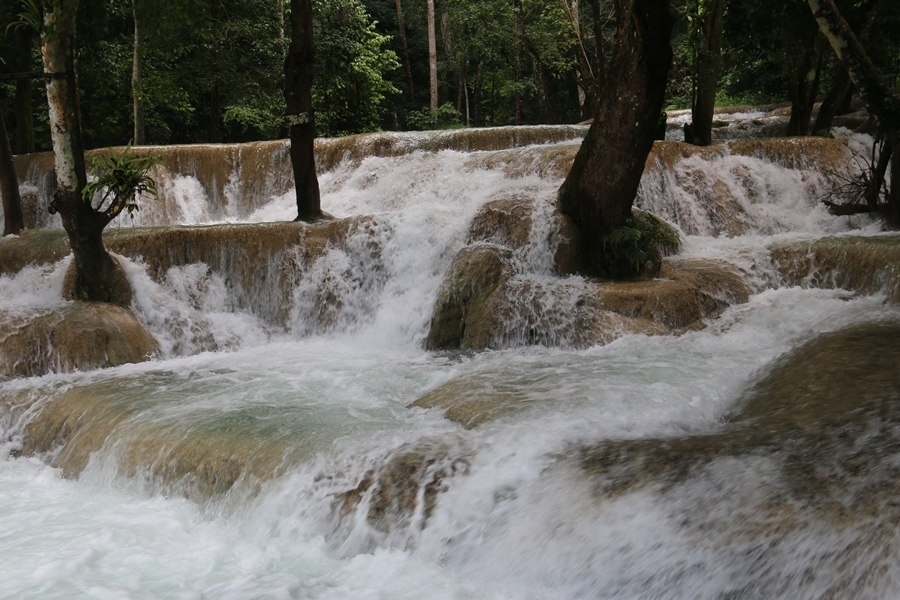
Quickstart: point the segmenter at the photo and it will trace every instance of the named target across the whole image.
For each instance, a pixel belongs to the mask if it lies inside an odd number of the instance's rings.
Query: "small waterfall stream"
[[[381,135],[319,142],[323,209],[338,218],[320,229],[295,223],[283,143],[168,148],[158,173],[162,197],[107,236],[135,288],[134,313],[160,345],[155,360],[111,368],[0,381],[0,598],[389,598],[393,599],[722,598],[886,598],[900,594],[896,491],[900,430],[897,334],[900,318],[896,239],[867,218],[833,218],[818,202],[867,139],[847,134],[830,141],[733,142],[714,150],[694,150],[675,142],[658,143],[648,163],[637,204],[671,221],[684,235],[683,259],[715,259],[732,264],[752,292],[748,300],[679,335],[617,334],[604,345],[565,344],[586,280],[554,273],[553,197],[585,131],[582,127]],[[439,287],[483,206],[499,200],[530,208],[528,242],[511,254],[524,320],[553,322],[562,331],[551,345],[526,345],[511,333],[507,346],[483,352],[427,352],[423,348]],[[0,267],[0,320],[4,337],[26,319],[65,308],[60,291],[68,259],[59,255],[60,233],[44,220],[27,268]],[[38,157],[24,169],[37,206],[46,196],[47,160]]]

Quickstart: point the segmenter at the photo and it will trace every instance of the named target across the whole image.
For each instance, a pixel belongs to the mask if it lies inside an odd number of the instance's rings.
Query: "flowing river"
[[[789,283],[770,258],[771,246],[829,238],[888,239],[878,224],[863,217],[831,217],[818,201],[830,184],[816,168],[765,161],[751,154],[687,157],[671,169],[646,174],[638,204],[674,222],[685,238],[684,256],[724,259],[740,270],[753,291],[748,302],[731,306],[701,329],[660,336],[624,334],[605,345],[528,346],[515,339],[492,351],[432,352],[423,349],[438,288],[478,209],[497,197],[526,197],[535,203],[534,240],[544,240],[561,171],[551,166],[557,152],[576,149],[576,139],[521,144],[509,149],[419,149],[338,155],[320,173],[323,210],[337,217],[372,215],[369,227],[303,268],[287,295],[238,298],[227,271],[190,263],[154,277],[141,259],[123,259],[135,293],[134,313],[160,343],[161,355],[147,362],[100,370],[0,381],[0,598],[33,599],[376,599],[749,598],[900,597],[900,537],[896,517],[835,524],[797,505],[790,526],[767,513],[783,483],[775,452],[717,457],[700,471],[669,484],[653,475],[619,493],[606,493],[573,456],[607,441],[673,440],[715,434],[748,389],[785,353],[822,334],[864,323],[898,323],[900,307],[886,300],[887,287],[862,294],[810,280]],[[134,225],[290,221],[296,214],[292,196],[277,180],[250,198],[236,169],[214,198],[191,173],[165,175],[166,206],[146,205]],[[68,259],[0,277],[0,311],[10,319],[66,306],[59,293]],[[476,395],[513,397],[515,407],[470,429],[446,418],[442,410],[410,407],[421,396],[451,383]],[[565,296],[583,280],[552,274],[552,250],[536,243],[517,257],[521,278],[557,285],[544,310],[565,313]],[[66,403],[80,408],[61,427],[71,432],[39,452],[23,453],[32,424],[46,407]],[[712,193],[731,197],[731,209],[710,208]],[[323,288],[333,302],[323,318]],[[849,146],[865,147],[866,139],[850,136]],[[260,256],[259,272],[276,268]],[[408,137],[420,145],[433,133]]]

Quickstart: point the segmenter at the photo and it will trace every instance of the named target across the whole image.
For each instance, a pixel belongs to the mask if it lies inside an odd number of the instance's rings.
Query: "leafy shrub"
[[[681,243],[678,233],[668,224],[647,212],[635,210],[631,216],[626,218],[623,224],[613,230],[603,241],[606,252],[606,262],[608,271],[603,275],[616,279],[626,279],[636,277],[647,271],[657,272],[663,257],[679,251]]]
[[[146,192],[154,196],[158,195],[154,180],[148,174],[150,169],[159,162],[159,154],[149,154],[136,157],[129,143],[120,155],[111,154],[102,154],[94,157],[90,171],[94,179],[86,185],[82,193],[83,200],[89,203],[96,212],[103,214],[111,220],[125,210],[130,214],[139,208],[137,202],[139,195]],[[95,195],[99,195],[99,200],[95,200]]]
[[[411,111],[407,116],[407,123],[410,128],[416,130],[425,130],[448,129],[462,127],[459,116],[454,105],[448,102],[439,106],[435,111],[425,108],[419,111]]]

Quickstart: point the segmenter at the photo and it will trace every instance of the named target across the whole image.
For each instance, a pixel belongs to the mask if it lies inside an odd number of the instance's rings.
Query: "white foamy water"
[[[818,598],[852,580],[855,598],[886,598],[900,595],[896,531],[888,529],[875,541],[865,527],[836,528],[802,519],[792,528],[769,527],[757,511],[780,486],[771,457],[715,460],[697,477],[669,490],[652,484],[614,498],[600,497],[579,467],[574,449],[600,441],[715,432],[760,369],[809,338],[861,321],[900,319],[900,312],[879,296],[866,297],[839,290],[780,288],[766,260],[766,243],[846,232],[875,234],[875,224],[829,217],[817,207],[815,176],[726,157],[716,164],[685,164],[691,182],[703,180],[698,171],[723,174],[737,195],[749,184],[767,192],[743,196],[745,235],[727,237],[706,220],[691,187],[669,181],[665,197],[652,197],[655,182],[645,180],[640,205],[668,208],[686,236],[686,254],[729,259],[755,277],[756,294],[701,330],[673,337],[625,336],[609,344],[585,349],[530,347],[475,353],[430,353],[421,349],[437,289],[478,208],[491,199],[528,195],[546,215],[559,180],[473,168],[465,153],[447,151],[342,164],[321,177],[324,210],[338,216],[374,214],[373,223],[308,267],[286,304],[289,316],[284,326],[239,310],[224,275],[197,264],[172,269],[155,282],[139,262],[125,261],[136,295],[134,311],[161,343],[163,356],[157,361],[107,370],[0,382],[0,391],[36,408],[72,388],[82,388],[126,414],[75,481],[35,457],[15,457],[30,413],[0,413],[0,598],[452,599],[673,598]],[[275,477],[259,480],[247,471],[228,492],[207,497],[192,493],[189,481],[157,478],[168,457],[131,471],[127,462],[147,436],[170,447],[186,440],[211,439],[257,458],[278,457]],[[341,511],[338,498],[410,450],[432,457],[414,493],[418,509],[404,516],[367,513],[372,494],[361,494],[355,510]],[[408,408],[416,399],[448,382],[461,382],[481,395],[510,394],[520,399],[516,409],[469,431],[432,409]],[[63,304],[58,292],[66,265],[62,264],[0,278],[0,312],[49,311]],[[519,279],[542,282],[547,310],[563,310],[581,279],[550,276],[551,249],[537,246],[516,256]],[[295,210],[291,196],[278,196],[255,211],[248,220],[291,219]],[[326,327],[315,319],[324,285],[340,301]],[[432,508],[426,510],[429,481],[437,486]],[[183,214],[212,214],[189,203]],[[531,239],[548,239],[541,221]]]

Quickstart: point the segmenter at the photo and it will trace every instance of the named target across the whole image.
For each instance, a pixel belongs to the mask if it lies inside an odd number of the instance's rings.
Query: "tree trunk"
[[[314,145],[315,130],[311,94],[314,70],[313,14],[311,0],[291,0],[291,41],[285,63],[285,84],[286,116],[289,126],[291,160],[295,184],[298,213],[297,220],[314,220],[322,216],[320,205],[320,194],[315,168]]]
[[[465,76],[460,67],[457,59],[455,46],[453,38],[451,22],[449,11],[446,3],[442,5],[441,16],[441,36],[446,57],[450,67],[456,76],[457,83],[455,108],[458,114],[464,114],[465,88]]]
[[[721,48],[722,42],[725,0],[699,0],[698,5],[701,9],[701,34],[698,42],[695,70],[695,100],[692,107],[692,121],[690,129],[692,137],[689,141],[697,145],[705,146],[711,143],[711,132],[714,113],[717,84],[722,62]]]
[[[18,182],[13,162],[13,158],[3,117],[0,110],[0,195],[2,195],[2,202],[4,217],[4,228],[3,235],[18,234],[24,226]]]
[[[852,94],[853,84],[842,63],[839,61],[835,66],[832,87],[821,103],[812,131],[813,135],[819,135],[830,130],[836,115],[843,114],[848,108]],[[870,33],[875,20],[875,17],[882,2],[878,0],[870,3],[861,18],[860,32],[858,37],[861,43],[865,43]]]
[[[144,106],[142,86],[143,46],[143,38],[137,6],[137,0],[132,0],[132,5],[134,28],[132,74],[131,78],[133,101],[133,145],[145,145],[145,129]]]
[[[882,131],[887,145],[893,149],[900,147],[900,103],[887,86],[849,26],[843,18],[832,0],[808,0],[808,4],[823,34],[846,69],[870,115],[877,120],[879,126]],[[891,166],[891,180],[887,203],[887,219],[893,226],[900,226],[900,162],[895,156]]]
[[[35,152],[35,138],[34,134],[32,97],[33,85],[30,78],[16,80],[15,104],[16,108],[15,154],[22,154]],[[13,37],[14,50],[13,55],[13,72],[32,72],[32,49],[34,33],[30,26],[23,25],[14,29]]]
[[[515,106],[515,125],[520,125],[522,121],[522,106],[521,63],[521,56],[524,34],[524,16],[522,12],[521,0],[513,0],[515,28],[515,52],[514,56],[515,82],[515,94],[514,98]]]
[[[434,0],[427,0],[427,24],[428,38],[429,60],[430,101],[430,107],[431,111],[436,111],[438,107],[438,85],[437,62],[436,36],[435,23],[435,11]]]
[[[791,116],[786,132],[787,136],[805,136],[809,134],[811,120],[818,88],[822,62],[823,46],[822,36],[817,34],[813,37],[802,64],[792,72],[789,84],[789,94],[791,102]]]
[[[595,49],[594,62],[596,66],[594,72],[595,86],[598,93],[602,88],[605,82],[606,62],[603,37],[603,25],[601,21],[601,9],[600,0],[591,0],[590,3],[593,15],[593,33],[595,44]]]
[[[134,46],[131,63],[131,94],[134,117],[134,138],[131,143],[137,146],[143,146],[145,142],[144,133],[144,103],[143,82],[141,73],[144,63],[143,51],[144,47],[143,35],[141,31],[141,21],[138,15],[137,0],[131,0],[131,11],[134,17]]]
[[[101,213],[95,212],[89,203],[83,200],[82,192],[86,184],[86,175],[80,125],[80,116],[75,63],[76,49],[75,22],[78,0],[45,0],[43,29],[41,36],[42,53],[45,72],[63,75],[48,79],[46,83],[51,134],[55,163],[57,186],[50,208],[51,212],[59,212],[73,252],[74,276],[68,284],[68,296],[82,300],[111,302],[128,307],[131,300],[131,290],[119,264],[106,252],[101,234],[110,219]]]
[[[669,68],[672,60],[670,40],[674,17],[668,0],[623,0],[617,34],[618,44],[608,71],[607,82],[601,94],[597,112],[566,179],[559,191],[558,204],[561,212],[571,217],[582,233],[586,271],[593,274],[613,272],[604,257],[604,238],[629,215],[640,181],[647,155],[651,150],[664,100]]]
[[[407,40],[404,15],[402,7],[401,0],[396,0],[396,6],[398,29],[402,47],[402,56],[407,78],[407,87],[410,100],[415,100],[415,91]]]
[[[831,129],[834,119],[838,115],[841,108],[845,103],[848,96],[852,91],[852,83],[842,64],[838,63],[834,70],[833,83],[831,88],[821,103],[812,131],[813,135],[823,135]]]
[[[562,0],[563,8],[575,34],[575,48],[576,82],[579,89],[579,101],[582,119],[588,119],[593,115],[596,108],[596,100],[598,88],[597,82],[590,59],[585,48],[583,37],[581,32],[580,11],[578,0],[571,0],[571,5],[568,0]]]

